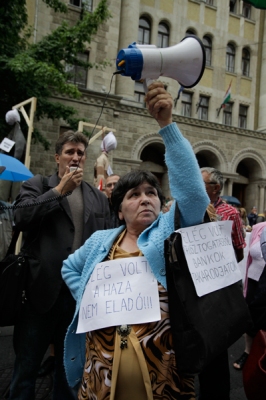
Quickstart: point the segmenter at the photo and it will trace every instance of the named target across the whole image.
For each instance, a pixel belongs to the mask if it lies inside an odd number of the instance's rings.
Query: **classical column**
[[[259,54],[261,51],[261,60],[259,56],[258,58],[258,62],[261,62],[261,73],[259,77],[258,76],[259,82],[259,94],[260,92],[259,100],[259,104],[258,125],[258,130],[264,132],[266,132],[266,115],[265,111],[266,107],[266,31],[265,27],[266,23],[266,14],[265,12],[264,25],[264,31],[261,40],[261,50],[259,47],[258,50]]]
[[[258,212],[261,213],[263,212],[265,207],[264,208],[265,192],[265,185],[261,184],[257,186],[259,186],[259,208]]]
[[[121,0],[121,12],[120,21],[119,44],[119,50],[126,48],[133,42],[137,42],[138,38],[139,12],[140,0]],[[134,86],[135,82],[129,77],[124,77],[117,75],[116,78],[116,94],[124,97],[128,99],[134,99]]]
[[[233,183],[231,179],[228,179],[227,182],[227,192],[229,196],[232,196],[233,188]]]

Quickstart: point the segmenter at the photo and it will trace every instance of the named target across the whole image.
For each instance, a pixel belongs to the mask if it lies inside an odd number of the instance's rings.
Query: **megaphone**
[[[140,45],[135,42],[129,45],[128,48],[120,50],[117,56],[116,65],[119,72],[122,76],[129,76],[134,80],[144,80],[145,92],[152,80],[157,79],[161,76],[169,77],[174,79],[180,83],[184,88],[190,88],[196,85],[200,80],[204,72],[206,59],[205,49],[201,41],[198,37],[190,35],[183,38],[181,42],[173,46],[166,48],[158,48],[154,45]]]

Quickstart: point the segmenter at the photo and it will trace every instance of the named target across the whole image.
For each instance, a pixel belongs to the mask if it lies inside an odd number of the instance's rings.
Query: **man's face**
[[[217,199],[219,197],[220,185],[216,183],[211,181],[209,172],[203,171],[202,173],[202,177],[205,184],[206,191],[212,203],[214,203]]]
[[[61,179],[65,173],[66,169],[66,166],[72,167],[78,167],[82,169],[83,169],[86,157],[85,151],[85,147],[83,143],[75,143],[69,142],[65,144],[64,144],[62,149],[62,153],[61,154],[57,154],[55,155],[55,159],[58,165],[58,174]]]
[[[120,178],[119,176],[115,175],[116,176],[107,177],[105,185],[105,192],[107,197],[110,198],[115,185]]]

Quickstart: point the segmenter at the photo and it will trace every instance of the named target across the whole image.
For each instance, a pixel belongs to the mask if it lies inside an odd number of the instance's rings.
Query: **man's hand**
[[[81,184],[83,177],[83,170],[79,168],[73,172],[70,172],[70,169],[67,165],[65,173],[62,178],[59,184],[54,188],[62,195],[63,195],[68,192],[73,190]]]
[[[157,121],[160,127],[162,128],[172,123],[172,116],[173,100],[170,94],[165,90],[162,82],[156,81],[148,86],[148,91],[146,95],[145,100],[149,112]]]

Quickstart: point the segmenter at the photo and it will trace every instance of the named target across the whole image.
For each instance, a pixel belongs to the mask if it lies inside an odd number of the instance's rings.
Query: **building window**
[[[87,86],[87,80],[88,68],[83,65],[74,64],[72,65],[68,64],[65,69],[68,74],[68,82],[72,83],[76,85],[80,88],[86,88]],[[79,54],[76,58],[82,63],[88,63],[88,54]]]
[[[228,44],[226,50],[226,70],[229,72],[234,72],[235,60],[235,49],[233,45],[232,44]]]
[[[188,29],[185,34],[186,36],[195,35],[196,35],[195,31],[191,30],[193,29]]]
[[[229,0],[229,8],[231,13],[237,13],[237,0]]]
[[[182,95],[182,108],[181,113],[182,115],[187,117],[191,117],[192,107],[192,94],[187,92],[183,92]]]
[[[224,125],[232,126],[232,108],[233,107],[232,103],[226,103],[224,108],[223,117],[223,121]]]
[[[239,122],[238,124],[240,128],[246,129],[247,127],[247,117],[248,107],[246,106],[240,105],[239,108]]]
[[[158,36],[157,47],[162,48],[170,47],[169,46],[169,30],[168,26],[164,23],[160,23],[158,29]]]
[[[206,4],[211,5],[213,5],[213,0],[205,0]]]
[[[250,66],[250,53],[248,49],[244,48],[242,51],[242,75],[247,76],[249,76]]]
[[[210,66],[211,65],[212,49],[212,43],[211,39],[207,36],[204,36],[203,39],[203,44],[205,49],[206,57],[206,65]]]
[[[92,12],[93,4],[93,0],[69,0],[69,4],[76,6],[81,8],[83,6],[86,11],[88,11]]]
[[[150,44],[151,28],[150,22],[145,18],[141,18],[139,19],[138,38],[138,44],[144,45],[145,44]]]
[[[134,94],[134,98],[136,102],[145,103],[144,99],[145,97],[145,93],[143,85],[143,83],[139,82],[135,82]]]
[[[243,9],[242,14],[245,18],[250,19],[251,19],[251,5],[244,2],[243,5]]]
[[[198,118],[202,120],[208,120],[208,113],[209,101],[209,97],[204,96],[200,96],[199,101],[198,105],[197,103],[197,108]]]

